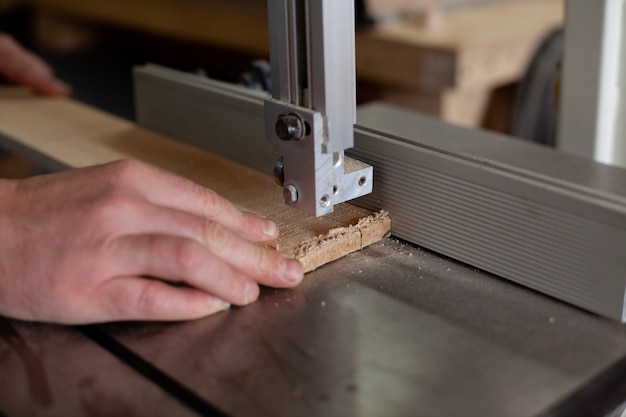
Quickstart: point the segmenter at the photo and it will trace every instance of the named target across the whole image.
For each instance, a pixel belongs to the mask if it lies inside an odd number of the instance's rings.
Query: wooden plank
[[[334,213],[322,218],[315,218],[287,206],[283,203],[282,190],[270,177],[247,167],[189,145],[172,140],[127,121],[64,98],[50,98],[36,97],[22,89],[2,89],[0,93],[0,133],[3,137],[0,141],[5,146],[28,153],[32,157],[47,161],[49,166],[62,167],[82,167],[127,158],[139,160],[161,169],[180,175],[212,189],[234,202],[239,208],[271,218],[277,223],[281,231],[280,237],[269,245],[301,261],[307,272],[382,239],[390,230],[390,220],[386,213],[376,213],[348,204],[337,205]]]

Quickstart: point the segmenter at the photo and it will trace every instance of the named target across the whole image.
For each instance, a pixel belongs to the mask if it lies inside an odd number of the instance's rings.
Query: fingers
[[[71,88],[66,84],[55,78],[51,70],[46,70],[41,64],[45,65],[40,59],[32,54],[30,63],[26,58],[22,64],[25,68],[17,72],[16,76],[11,80],[30,87],[42,94],[54,96],[68,96],[71,92]]]
[[[295,286],[293,279],[284,277],[290,274],[298,277],[296,283],[302,279],[302,268],[298,261],[285,259],[278,253],[247,242],[222,226],[213,223],[218,230],[213,236],[219,236],[216,240],[219,244],[211,244],[209,250],[194,239],[165,235],[135,235],[118,238],[110,255],[124,266],[124,273],[135,276],[148,276],[176,283],[186,283],[194,288],[175,287],[151,278],[118,278],[108,281],[98,289],[98,297],[105,312],[105,320],[127,319],[136,320],[183,320],[204,317],[227,308],[232,304],[243,306],[254,302],[259,296],[258,282],[274,286]],[[296,272],[284,272],[292,267]],[[239,269],[231,265],[240,263]],[[212,254],[211,249],[220,252]],[[228,262],[220,257],[228,257]]]
[[[55,78],[52,70],[45,62],[35,55],[23,48],[9,36],[5,35],[0,35],[0,73],[10,80],[30,87],[41,93],[49,95],[68,95],[71,89],[65,84]]]
[[[257,242],[270,240],[278,237],[278,228],[273,221],[253,214],[240,211],[230,202],[213,191],[178,177],[172,180],[176,182],[181,197],[170,201],[169,206],[201,216],[211,221],[217,222],[241,236],[251,241]]]
[[[202,243],[213,253],[232,266],[238,269],[261,284],[273,287],[292,287],[300,283],[303,278],[303,268],[299,261],[288,258],[276,251],[255,244],[251,244],[222,226],[213,222],[204,222],[204,226],[200,228],[202,235]]]
[[[143,215],[154,220],[148,225],[148,229],[137,230],[138,233],[176,235],[195,240],[204,246],[210,252],[224,262],[261,284],[274,287],[292,287],[300,283],[304,274],[302,266],[298,260],[288,258],[275,250],[251,243],[237,234],[218,223],[206,220],[199,216],[178,210],[147,207],[143,211]]]
[[[96,302],[99,307],[95,310],[98,317],[93,317],[90,321],[133,320],[144,320],[175,321],[195,319],[211,315],[229,308],[230,304],[220,299],[193,288],[176,287],[154,280],[136,277],[122,277],[108,281],[99,288]]]
[[[192,227],[187,230],[191,237],[197,239],[214,254],[256,281],[261,284],[274,287],[292,287],[300,283],[303,278],[303,269],[299,261],[288,258],[276,251],[255,244],[251,244],[236,234],[217,223],[205,221],[196,227]],[[184,230],[182,223],[180,231]]]
[[[233,304],[242,306],[252,303],[258,298],[259,290],[257,283],[246,275],[207,250],[204,246],[194,240],[182,237],[162,235],[140,235],[123,237],[114,242],[111,255],[120,265],[124,265],[124,269],[120,275],[148,276],[178,283],[185,283],[199,290]]]
[[[219,223],[243,237],[251,241],[257,242],[270,240],[278,237],[278,229],[275,223],[268,219],[249,213],[242,212],[226,199],[211,190],[194,183],[186,179],[129,161],[123,161],[115,164],[121,165],[126,164],[128,168],[125,176],[128,183],[134,183],[152,204],[188,212]],[[148,183],[157,183],[160,187],[144,187]]]

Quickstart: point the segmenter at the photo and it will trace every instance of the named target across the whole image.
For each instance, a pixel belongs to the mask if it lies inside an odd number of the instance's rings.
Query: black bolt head
[[[304,124],[299,116],[292,114],[283,115],[278,118],[276,125],[276,130],[277,136],[281,139],[286,141],[290,140],[294,140],[296,141],[300,140],[304,137],[305,131]]]

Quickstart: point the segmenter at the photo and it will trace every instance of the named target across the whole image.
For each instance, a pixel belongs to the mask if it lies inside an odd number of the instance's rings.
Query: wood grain
[[[390,220],[386,213],[376,213],[348,204],[337,205],[333,214],[318,219],[286,206],[283,202],[282,189],[268,176],[219,156],[159,135],[135,124],[78,103],[69,99],[36,97],[22,89],[2,89],[0,96],[0,144],[24,153],[28,156],[54,167],[82,167],[127,158],[139,160],[158,168],[182,176],[214,190],[234,202],[239,208],[271,218],[277,223],[281,231],[280,238],[270,244],[281,252],[299,258],[307,272],[383,238],[390,231]]]

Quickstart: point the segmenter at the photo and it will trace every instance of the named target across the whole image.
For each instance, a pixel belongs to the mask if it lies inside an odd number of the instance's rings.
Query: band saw
[[[626,217],[626,176],[624,170],[486,132],[465,129],[380,103],[355,108],[351,0],[269,1],[273,88],[272,95],[149,64],[135,70],[138,121],[150,129],[232,159],[274,177],[281,186],[283,201],[315,219],[339,208],[345,200],[372,210],[389,210],[394,237],[311,272],[299,288],[292,290],[265,290],[258,303],[199,321],[147,330],[110,327],[89,329],[89,338],[119,344],[108,350],[149,378],[171,378],[161,388],[198,414],[305,416],[323,415],[566,416],[605,416],[626,399],[623,381],[626,374],[626,333],[620,323],[624,320]],[[122,353],[121,346],[144,359],[139,366]],[[0,120],[13,104],[1,103]],[[151,153],[146,143],[135,154]],[[113,145],[124,149],[124,140]]]

